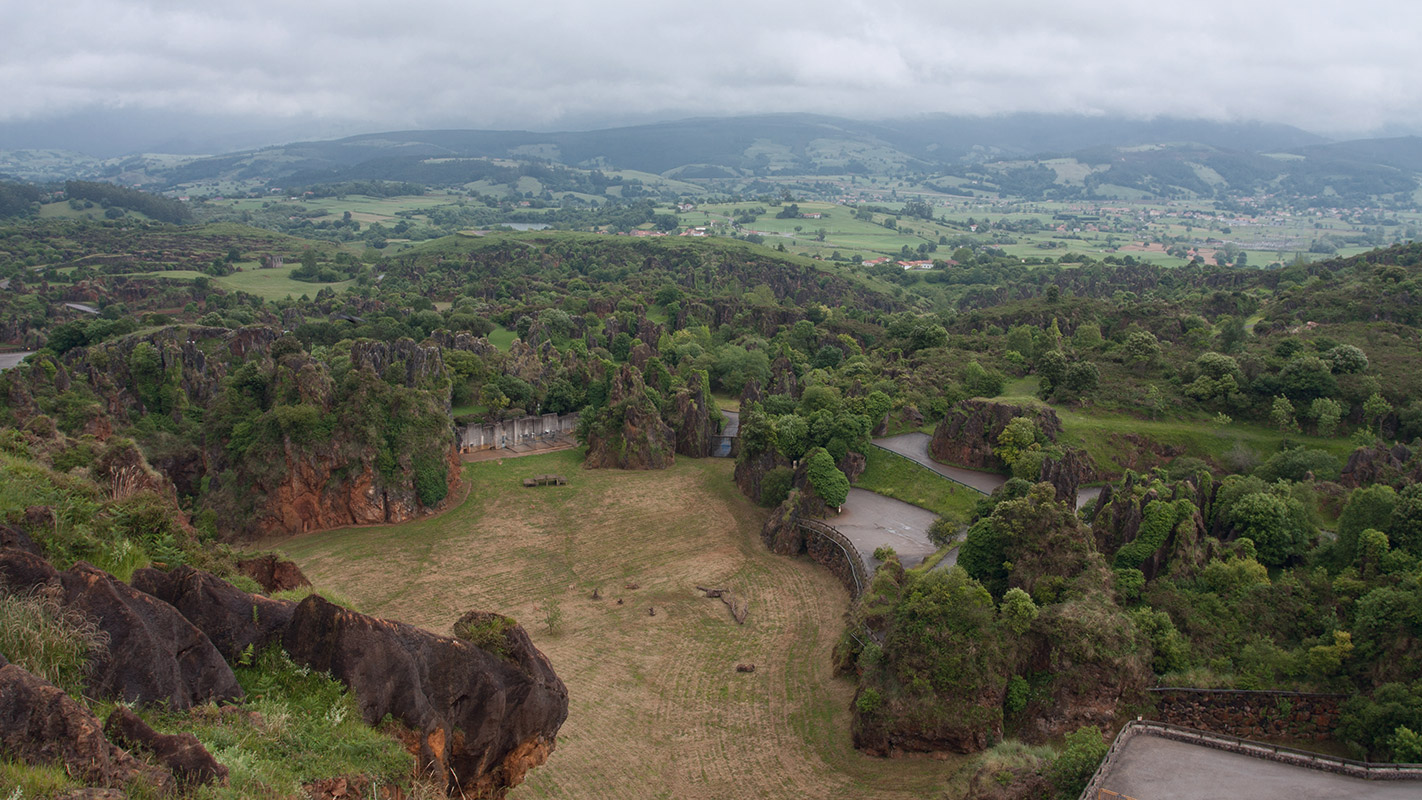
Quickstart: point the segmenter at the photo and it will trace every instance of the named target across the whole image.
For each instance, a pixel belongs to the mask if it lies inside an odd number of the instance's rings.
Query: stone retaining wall
[[[547,414],[540,416],[531,416],[489,424],[459,426],[459,451],[466,453],[492,449],[512,448],[518,445],[534,444],[560,435],[569,435],[576,431],[578,420],[578,413],[561,414]]]
[[[1305,741],[1323,741],[1329,739],[1339,723],[1342,703],[1345,697],[1341,695],[1270,691],[1218,690],[1183,688],[1150,689],[1156,708],[1153,718],[1166,723],[1247,739],[1284,738]]]

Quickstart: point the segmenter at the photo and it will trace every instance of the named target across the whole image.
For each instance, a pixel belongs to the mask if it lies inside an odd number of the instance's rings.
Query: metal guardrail
[[[858,598],[863,592],[869,581],[867,567],[857,549],[850,540],[835,528],[819,521],[808,519],[797,519],[798,527],[817,533],[837,545],[842,550],[849,565],[855,584],[854,598]]]
[[[1110,768],[1126,742],[1138,735],[1150,735],[1256,758],[1270,760],[1301,768],[1325,771],[1365,780],[1409,780],[1422,781],[1422,764],[1400,764],[1363,762],[1184,727],[1167,723],[1138,719],[1127,723],[1115,738],[1098,768],[1080,796],[1080,800],[1096,800],[1122,796],[1101,786]]]
[[[983,495],[989,494],[981,489],[951,476],[937,471],[915,459],[871,441],[870,444],[886,452],[924,468],[928,469],[938,476]]]

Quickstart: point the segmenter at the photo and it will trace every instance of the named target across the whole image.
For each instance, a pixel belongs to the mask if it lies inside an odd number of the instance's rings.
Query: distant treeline
[[[35,204],[40,201],[40,192],[36,187],[25,184],[4,181],[0,181],[0,219],[30,216],[35,212]]]
[[[179,224],[190,221],[191,213],[182,202],[136,190],[100,182],[68,181],[64,184],[66,193],[71,200],[89,200],[108,207],[117,207],[141,213],[157,221]]]
[[[348,195],[361,195],[374,197],[418,196],[426,194],[425,186],[417,183],[390,181],[368,180],[370,181],[350,181],[335,183],[319,183],[290,190],[291,194],[300,196],[308,193],[315,197],[342,197]]]

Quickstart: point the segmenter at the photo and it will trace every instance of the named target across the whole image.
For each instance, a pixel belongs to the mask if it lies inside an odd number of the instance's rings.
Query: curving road
[[[1006,483],[1008,477],[995,473],[969,469],[943,464],[932,459],[929,453],[930,435],[920,432],[913,432],[890,437],[874,439],[873,444],[908,458],[960,484],[988,495]],[[1074,506],[1079,510],[1096,499],[1101,492],[1101,487],[1083,487],[1078,490]]]
[[[20,352],[0,353],[0,371],[6,370],[17,366],[26,356],[30,355],[34,351],[24,351]]]
[[[916,566],[938,549],[928,540],[927,531],[938,515],[905,502],[857,488],[852,488],[840,513],[822,521],[838,530],[855,545],[871,574],[880,562],[873,558],[874,550],[885,545],[892,547],[905,567]],[[956,550],[945,556],[944,561],[950,564],[956,561]]]

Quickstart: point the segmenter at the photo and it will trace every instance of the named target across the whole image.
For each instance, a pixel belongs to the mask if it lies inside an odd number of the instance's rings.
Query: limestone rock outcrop
[[[144,704],[162,704],[174,709],[185,709],[200,703],[238,699],[243,693],[227,663],[208,638],[173,607],[83,562],[62,573],[37,556],[11,549],[0,550],[0,576],[12,590],[44,589],[55,592],[63,605],[91,617],[108,636],[108,647],[94,658],[87,688],[96,696]]]
[[[313,594],[298,606],[283,638],[283,646],[295,662],[326,672],[349,686],[358,699],[364,719],[373,725],[388,714],[418,734],[418,754],[424,766],[445,777],[451,791],[482,797],[501,797],[507,788],[519,784],[528,770],[544,762],[555,746],[555,736],[567,714],[567,690],[548,663],[517,627],[508,634],[519,641],[503,658],[461,639],[439,636],[403,623],[369,617],[334,605]]]
[[[663,469],[671,466],[675,458],[675,433],[662,419],[656,406],[646,392],[641,373],[624,363],[613,377],[607,405],[597,411],[587,427],[587,451],[584,468]]]
[[[97,718],[62,690],[13,664],[0,667],[0,752],[27,763],[54,764],[91,786],[121,788],[137,775],[148,777],[150,784],[161,788],[172,781],[108,741]]]
[[[935,460],[972,469],[999,471],[1005,469],[1003,462],[992,452],[999,436],[1010,421],[1017,417],[1027,417],[1036,421],[1038,427],[1050,441],[1056,441],[1062,430],[1060,420],[1052,409],[1046,406],[1013,404],[975,398],[964,401],[950,411],[935,429],[930,445],[930,454]]]
[[[225,782],[229,773],[228,768],[219,763],[192,733],[164,734],[158,733],[127,707],[120,706],[111,713],[104,726],[104,733],[112,743],[134,750],[144,750],[151,753],[183,786],[194,786]]]

